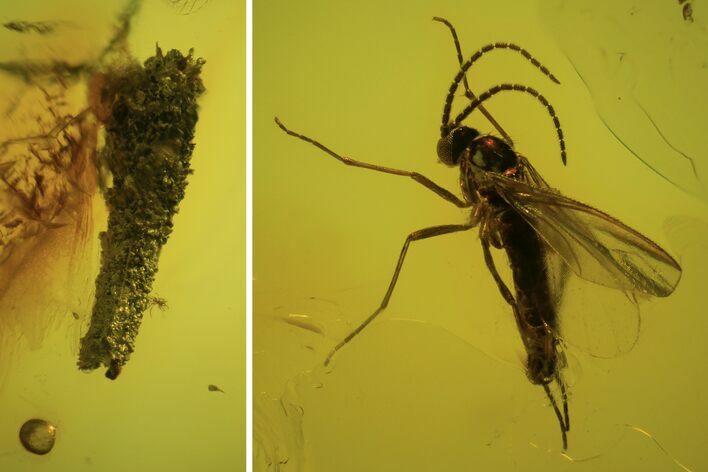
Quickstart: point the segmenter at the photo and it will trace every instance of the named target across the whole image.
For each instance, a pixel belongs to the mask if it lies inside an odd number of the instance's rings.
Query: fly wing
[[[522,181],[528,185],[535,188],[552,189],[549,185],[530,163],[526,157],[520,154],[517,154],[519,161],[519,166],[521,170]]]
[[[673,292],[681,276],[681,268],[673,258],[655,243],[616,219],[594,208],[563,196],[553,189],[537,187],[495,173],[487,173],[484,178],[493,186],[497,193],[525,219],[545,242],[579,278],[628,293],[640,293],[664,298]]]

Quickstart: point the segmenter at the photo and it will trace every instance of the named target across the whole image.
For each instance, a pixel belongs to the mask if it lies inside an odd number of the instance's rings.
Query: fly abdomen
[[[549,282],[545,260],[544,248],[536,232],[518,213],[509,208],[501,213],[499,224],[499,231],[503,248],[505,249],[510,263],[515,290],[517,324],[528,356],[527,365],[529,379],[536,384],[547,384],[556,373],[556,341],[557,316],[549,288]]]

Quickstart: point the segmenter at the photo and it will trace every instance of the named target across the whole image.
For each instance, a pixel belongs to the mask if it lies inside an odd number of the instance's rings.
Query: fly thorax
[[[472,166],[466,158],[460,161],[460,184],[461,190],[466,200],[474,204],[477,204],[479,200],[477,192],[477,188],[474,175],[475,170],[473,164]]]
[[[503,173],[508,170],[518,165],[518,156],[508,144],[502,140],[493,136],[486,135],[477,137],[466,150],[466,157],[473,166],[482,171],[499,173]]]

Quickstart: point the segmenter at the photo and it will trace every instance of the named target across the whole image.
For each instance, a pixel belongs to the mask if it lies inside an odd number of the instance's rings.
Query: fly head
[[[477,130],[465,126],[461,126],[454,129],[445,136],[439,139],[437,146],[437,153],[440,161],[449,166],[457,166],[463,159],[468,161],[475,168],[490,172],[501,173],[518,165],[518,156],[506,142],[499,138],[489,135],[480,135]]]
[[[466,150],[480,134],[477,130],[465,126],[461,126],[454,129],[443,137],[439,139],[437,146],[437,153],[440,161],[446,165],[452,167],[458,165],[459,161]]]

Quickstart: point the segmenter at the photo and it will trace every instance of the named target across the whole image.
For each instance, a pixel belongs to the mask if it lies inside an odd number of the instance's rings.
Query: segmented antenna
[[[560,84],[559,80],[544,66],[524,48],[512,43],[503,43],[499,42],[486,45],[472,55],[468,61],[463,64],[454,79],[449,89],[446,99],[443,113],[441,129],[441,136],[445,137],[450,131],[448,124],[453,99],[460,82],[464,79],[466,80],[466,72],[474,63],[486,53],[495,49],[509,49],[520,53],[542,72],[554,82]]]
[[[500,84],[482,93],[475,99],[471,101],[468,105],[455,119],[453,123],[446,125],[449,130],[453,129],[459,126],[462,121],[482,103],[498,93],[504,91],[520,91],[531,95],[538,99],[545,107],[553,120],[557,133],[561,151],[561,158],[564,165],[566,165],[566,150],[563,132],[558,118],[555,111],[546,98],[533,88],[524,85],[516,84]]]
[[[450,30],[454,43],[457,55],[459,65],[462,66],[464,62],[462,54],[461,47],[455,28],[448,20],[440,17],[434,17],[433,20],[445,24]],[[479,110],[485,117],[495,128],[511,147],[515,146],[511,138],[491,114],[484,106],[480,105]],[[465,96],[471,100],[475,99],[476,97],[470,89],[465,73],[463,76],[463,82],[465,89]]]

